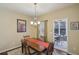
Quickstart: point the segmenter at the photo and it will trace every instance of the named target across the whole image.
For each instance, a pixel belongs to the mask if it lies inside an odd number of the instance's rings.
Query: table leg
[[[25,54],[27,54],[27,49],[25,45]]]
[[[21,43],[22,47],[22,54],[24,52],[23,49],[23,43]]]
[[[30,47],[28,45],[28,54],[32,54],[30,52]]]

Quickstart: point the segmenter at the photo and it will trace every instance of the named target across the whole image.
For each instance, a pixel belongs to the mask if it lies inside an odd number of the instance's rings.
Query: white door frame
[[[53,20],[53,42],[55,42],[54,35],[54,30],[55,24],[54,23],[55,21],[59,21],[60,20],[60,21],[65,20],[66,22],[66,29],[67,41],[67,51],[68,49],[68,18],[63,18],[61,19],[57,19]]]

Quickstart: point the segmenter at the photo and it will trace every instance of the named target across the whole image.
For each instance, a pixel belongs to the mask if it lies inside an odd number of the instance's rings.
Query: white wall
[[[30,26],[29,22],[31,19],[31,17],[27,16],[17,13],[14,12],[7,9],[1,8],[0,6],[0,52],[3,52],[9,49],[11,49],[15,47],[17,47],[21,45],[20,42],[21,44],[21,40],[23,37],[23,35],[29,35],[27,34],[31,35],[31,31],[32,27]],[[17,33],[17,19],[20,19],[27,20],[27,32],[23,33]],[[30,30],[30,28],[31,28],[31,29]]]

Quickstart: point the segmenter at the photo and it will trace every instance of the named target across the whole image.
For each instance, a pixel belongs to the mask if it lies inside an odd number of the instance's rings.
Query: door
[[[68,39],[68,36],[67,31],[68,33],[67,29],[68,31],[67,26],[67,19],[58,19],[60,20],[55,20],[53,26],[54,24],[54,29],[53,27],[54,33],[54,43],[55,43],[54,47],[57,48],[62,49],[66,49],[67,50],[68,43],[67,45],[68,41],[67,37]]]

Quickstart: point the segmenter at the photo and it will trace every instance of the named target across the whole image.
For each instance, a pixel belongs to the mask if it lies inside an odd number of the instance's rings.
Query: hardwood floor
[[[22,53],[21,48],[17,48],[19,49],[16,49],[12,51],[7,52],[9,56],[10,55],[24,55],[26,54]],[[67,54],[58,50],[54,50],[53,56],[54,55],[67,55]],[[36,52],[33,50],[31,50],[31,53]],[[44,55],[43,53],[42,55]],[[34,55],[35,55],[35,54],[34,53]]]
[[[0,55],[25,55],[25,53],[22,53],[22,52],[21,48],[17,48],[19,49],[15,49],[7,52],[0,53]],[[53,55],[67,55],[67,54],[63,52],[56,49],[54,49]],[[30,49],[31,53],[34,53],[35,51],[31,49],[31,51]],[[42,55],[46,55],[44,54],[42,53]],[[35,55],[37,54],[32,54]],[[28,54],[27,53],[27,55],[28,55]]]

